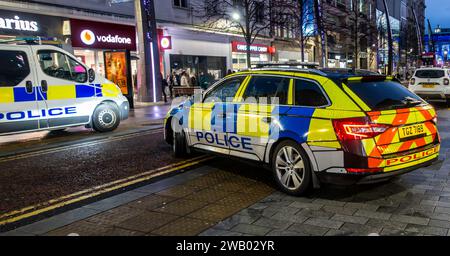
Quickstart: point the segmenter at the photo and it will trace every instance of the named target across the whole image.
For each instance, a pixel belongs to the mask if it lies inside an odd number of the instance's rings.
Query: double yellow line
[[[0,215],[0,226],[16,222],[28,218],[72,204],[110,192],[153,179],[160,176],[185,169],[209,160],[213,158],[212,156],[200,156],[194,158],[156,169],[115,181],[87,189],[67,195],[42,203],[27,207]]]

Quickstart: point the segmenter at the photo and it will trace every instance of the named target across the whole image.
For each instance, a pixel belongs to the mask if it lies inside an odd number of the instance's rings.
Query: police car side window
[[[19,85],[30,73],[30,68],[26,53],[21,51],[0,50],[0,87],[13,87]]]
[[[290,82],[290,78],[285,77],[269,76],[254,76],[250,81],[245,92],[243,96],[244,100],[250,101],[251,97],[252,101],[256,100],[257,103],[266,104],[277,104],[286,105],[287,103],[289,87]]]
[[[295,79],[295,105],[300,106],[316,107],[329,105],[329,103],[323,92],[317,84],[313,82],[305,80]]]
[[[62,53],[57,51],[48,50],[38,51],[38,55],[41,68],[44,73],[52,77],[68,80],[80,83],[83,83],[87,81],[87,71],[85,67],[77,61],[66,55]]]
[[[204,102],[231,102],[232,100],[235,96],[241,84],[245,78],[246,77],[235,77],[237,78],[232,78],[223,82],[223,83],[217,86],[206,94]]]

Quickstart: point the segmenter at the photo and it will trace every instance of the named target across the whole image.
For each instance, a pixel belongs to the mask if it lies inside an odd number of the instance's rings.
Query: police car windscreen
[[[443,70],[435,70],[429,69],[431,70],[417,70],[415,76],[419,78],[441,78],[445,76],[445,71]]]
[[[374,111],[398,109],[404,108],[411,107],[414,102],[415,105],[424,103],[419,97],[400,84],[395,82],[389,81],[373,81],[369,82],[349,82],[348,87],[370,107]]]

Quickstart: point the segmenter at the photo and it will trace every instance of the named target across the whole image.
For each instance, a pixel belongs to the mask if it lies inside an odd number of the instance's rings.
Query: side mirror
[[[95,79],[95,72],[92,68],[88,70],[88,79],[90,83],[94,81]]]

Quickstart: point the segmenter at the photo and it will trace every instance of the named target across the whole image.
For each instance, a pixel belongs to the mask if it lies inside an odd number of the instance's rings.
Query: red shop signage
[[[275,47],[259,44],[252,44],[250,47],[250,51],[251,53],[266,54],[271,54],[275,53]],[[247,44],[242,42],[233,41],[232,44],[232,51],[235,52],[246,52],[247,50]]]
[[[131,26],[116,24],[97,22],[82,20],[70,19],[72,46],[77,47],[97,49],[121,49],[135,51],[136,49],[136,36],[135,27]]]

